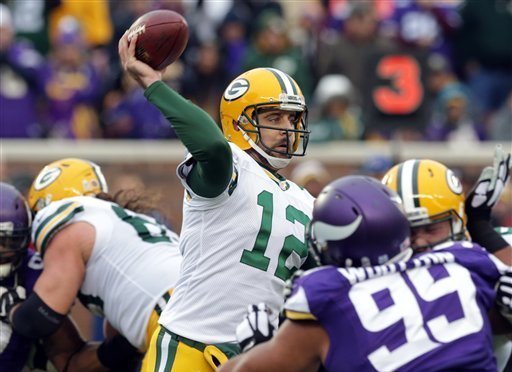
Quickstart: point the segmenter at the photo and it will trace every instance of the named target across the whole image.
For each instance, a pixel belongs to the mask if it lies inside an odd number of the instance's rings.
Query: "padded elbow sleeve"
[[[45,337],[55,332],[59,327],[65,316],[54,311],[34,292],[20,305],[13,312],[11,322],[14,330],[25,337],[33,339]]]

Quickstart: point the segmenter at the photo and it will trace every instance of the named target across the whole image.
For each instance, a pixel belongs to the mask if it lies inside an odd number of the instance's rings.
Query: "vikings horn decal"
[[[342,226],[330,225],[326,223],[319,221],[314,222],[313,226],[314,236],[318,239],[324,241],[332,241],[345,239],[353,234],[357,229],[362,221],[362,217],[360,214],[353,222],[347,225]]]

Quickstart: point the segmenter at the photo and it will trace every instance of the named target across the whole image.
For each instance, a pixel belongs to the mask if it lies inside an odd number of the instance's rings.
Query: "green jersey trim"
[[[58,231],[77,214],[83,211],[84,209],[82,205],[76,202],[70,202],[62,205],[53,213],[41,222],[34,236],[34,243],[37,250],[44,256],[48,243],[56,232]]]

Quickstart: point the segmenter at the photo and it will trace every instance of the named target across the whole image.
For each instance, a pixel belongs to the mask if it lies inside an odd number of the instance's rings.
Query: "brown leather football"
[[[189,34],[187,21],[179,13],[169,10],[156,10],[147,13],[138,18],[132,25],[128,32],[128,42],[136,35],[138,35],[135,57],[155,69],[160,70],[177,60],[183,52],[187,44]]]

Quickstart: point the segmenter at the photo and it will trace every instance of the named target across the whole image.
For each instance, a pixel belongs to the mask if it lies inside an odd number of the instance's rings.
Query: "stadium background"
[[[45,164],[63,157],[80,157],[95,161],[102,166],[112,192],[132,187],[159,197],[160,205],[170,224],[178,233],[181,225],[182,188],[175,176],[175,168],[186,151],[165,122],[145,102],[141,91],[121,75],[116,54],[118,38],[140,14],[153,9],[173,9],[184,15],[190,25],[191,39],[183,57],[168,69],[166,81],[186,97],[200,105],[218,121],[218,102],[226,83],[248,67],[271,66],[288,71],[302,86],[310,108],[310,127],[313,133],[307,157],[296,161],[282,174],[300,183],[316,181],[319,186],[339,176],[354,173],[381,175],[393,164],[411,158],[429,158],[443,162],[455,170],[467,190],[477,178],[482,167],[491,164],[495,144],[501,143],[508,151],[512,150],[512,46],[506,40],[512,36],[512,6],[510,1],[450,0],[217,1],[199,0],[174,1],[25,0],[21,1],[1,1],[0,22],[0,179],[14,184],[25,193],[34,176]],[[85,336],[97,339],[102,337],[99,322],[78,305],[72,310]],[[510,184],[494,214],[496,224],[512,225],[512,189]],[[398,87],[393,72],[412,66],[418,69],[413,77],[417,87],[407,83]],[[393,93],[390,100],[379,101],[374,93],[383,86]],[[385,63],[391,63],[391,76],[378,72]],[[72,80],[61,79],[70,69],[74,75]],[[469,21],[474,32],[469,32],[465,23]],[[397,55],[407,62],[395,62]],[[10,31],[13,39],[5,41]]]

